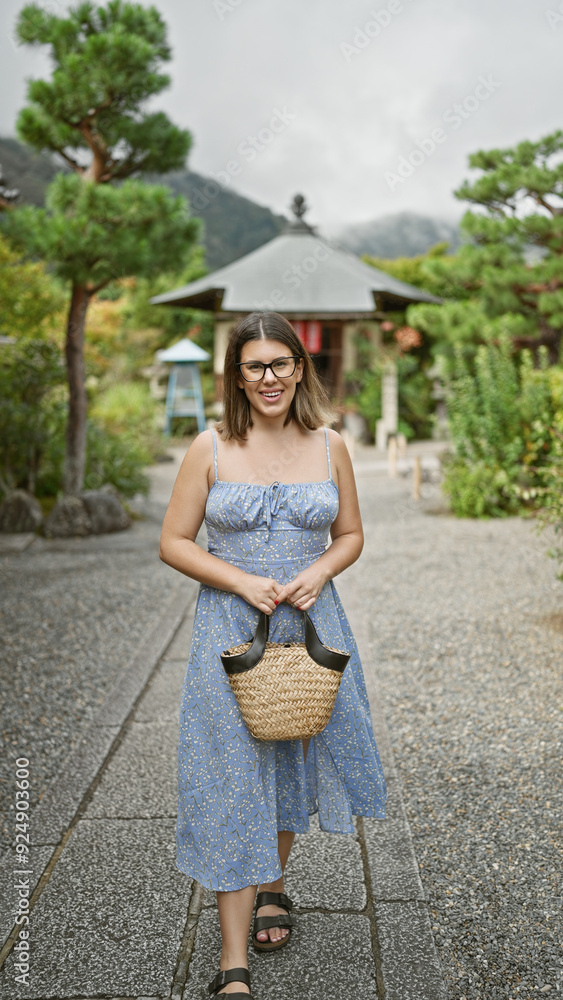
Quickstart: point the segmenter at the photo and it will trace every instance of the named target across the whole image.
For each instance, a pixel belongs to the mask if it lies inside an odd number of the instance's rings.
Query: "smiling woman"
[[[217,428],[223,439],[243,442],[248,430],[252,425],[252,403],[269,397],[282,398],[287,405],[284,414],[284,427],[294,421],[301,431],[313,430],[332,421],[331,407],[325,390],[316,373],[313,361],[287,320],[275,312],[249,314],[236,326],[230,338],[225,358],[223,399],[225,416]],[[281,373],[279,367],[265,369],[264,364],[270,365],[283,359],[295,360],[294,368]],[[261,378],[249,377],[248,364],[252,362],[261,366],[256,372]]]
[[[284,893],[283,873],[296,832],[307,832],[311,813],[318,813],[321,830],[352,834],[354,814],[385,818],[386,787],[374,737],[363,673],[352,633],[332,580],[361,555],[363,536],[353,473],[347,450],[338,434],[322,426],[330,420],[330,406],[311,359],[288,321],[275,312],[249,314],[233,329],[226,354],[224,416],[216,431],[205,431],[193,442],[180,469],[163,526],[160,555],[165,562],[201,583],[183,692],[180,723],[177,840],[177,867],[217,893],[222,937],[221,972],[210,985],[210,991],[247,999],[249,992],[247,938],[256,896],[253,943],[256,950],[276,950],[289,942],[294,924],[291,901]],[[351,653],[327,727],[309,740],[255,740],[245,725],[220,658],[223,650],[248,641],[255,633],[261,611],[270,616],[270,641],[281,643],[304,642],[304,611],[308,612],[323,644]],[[204,519],[207,527],[208,552],[197,546],[196,537]]]

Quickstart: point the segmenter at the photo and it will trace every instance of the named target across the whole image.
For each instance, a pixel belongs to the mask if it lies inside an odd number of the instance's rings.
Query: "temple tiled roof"
[[[372,267],[339,246],[320,237],[304,223],[294,223],[284,232],[252,252],[200,279],[150,299],[153,304],[179,305],[221,312],[244,313],[260,309],[274,310],[290,315],[343,317],[374,314],[378,310],[400,309],[410,303],[423,302],[439,303],[440,299]]]

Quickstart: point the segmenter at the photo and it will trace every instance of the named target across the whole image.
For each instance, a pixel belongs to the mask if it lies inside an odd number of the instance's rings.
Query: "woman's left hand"
[[[282,591],[277,596],[276,601],[277,605],[285,601],[295,606],[301,610],[308,610],[315,602],[328,579],[325,572],[314,564],[298,574],[290,583],[283,587]]]

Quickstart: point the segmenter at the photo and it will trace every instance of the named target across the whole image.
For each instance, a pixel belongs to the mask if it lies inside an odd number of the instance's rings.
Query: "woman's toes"
[[[273,942],[277,941],[287,936],[287,930],[280,928],[272,928],[271,931],[270,940]]]

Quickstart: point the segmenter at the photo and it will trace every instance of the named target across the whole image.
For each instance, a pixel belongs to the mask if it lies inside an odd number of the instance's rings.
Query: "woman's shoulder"
[[[213,443],[214,431],[208,428],[197,435],[191,443],[188,450],[199,455],[208,452],[213,449]]]
[[[332,451],[336,455],[348,455],[348,450],[343,438],[342,437],[339,432],[332,428],[322,428],[321,433],[328,435],[329,445]]]
[[[198,434],[190,444],[185,454],[183,464],[192,467],[196,466],[200,468],[208,467],[213,465],[213,433],[211,429],[207,429]]]

